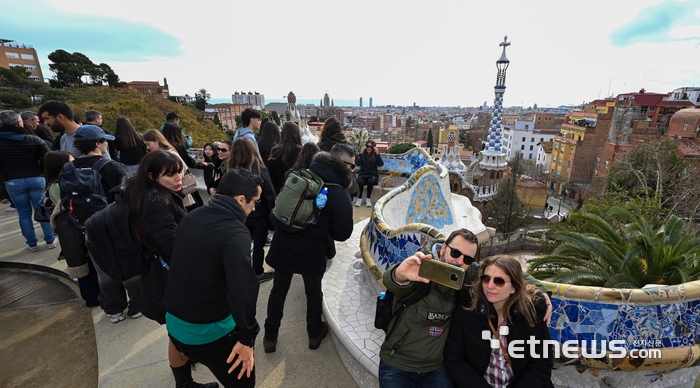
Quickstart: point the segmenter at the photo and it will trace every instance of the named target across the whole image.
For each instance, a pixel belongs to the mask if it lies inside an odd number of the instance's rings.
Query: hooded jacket
[[[258,146],[257,141],[255,138],[253,131],[246,127],[241,127],[237,129],[233,139],[234,141],[240,137],[245,137],[251,140],[255,145],[257,150]]]
[[[6,181],[24,178],[39,177],[43,177],[43,158],[45,154],[49,149],[45,142],[38,137],[27,134],[24,128],[4,125],[0,129],[0,172]]]
[[[350,184],[351,173],[344,162],[334,158],[329,153],[318,153],[311,164],[310,169],[321,177],[324,181],[337,184],[342,187],[328,185],[327,204],[322,210],[317,224],[309,226],[303,231],[296,233],[288,233],[279,228],[275,230],[275,235],[266,258],[267,263],[273,268],[292,273],[315,275],[322,274],[326,271],[327,257],[332,256],[335,248],[332,240],[345,241],[351,236],[353,229],[353,211],[350,197],[343,188]]]

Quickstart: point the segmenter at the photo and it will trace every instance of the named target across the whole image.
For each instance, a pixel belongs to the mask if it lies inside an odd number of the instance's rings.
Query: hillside
[[[224,140],[227,136],[214,123],[208,120],[202,120],[203,114],[196,109],[173,102],[161,97],[153,96],[144,96],[136,92],[123,89],[104,87],[90,87],[86,88],[68,91],[66,101],[79,116],[84,119],[85,111],[92,109],[102,112],[104,121],[103,127],[113,133],[117,117],[127,117],[138,131],[142,133],[150,129],[158,128],[164,123],[166,114],[171,111],[177,113],[181,119],[180,125],[186,134],[192,133],[193,147],[202,147],[206,142]]]

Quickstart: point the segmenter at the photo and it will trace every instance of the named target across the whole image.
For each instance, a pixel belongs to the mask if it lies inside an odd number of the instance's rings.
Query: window
[[[565,151],[565,147],[563,144],[561,147],[561,152],[564,152]]]
[[[530,151],[534,150],[533,149],[533,145],[530,145],[529,148]]]
[[[608,169],[609,162],[607,161],[605,161],[605,169]]]
[[[688,127],[688,124],[684,124],[683,129],[683,131],[686,131]]]
[[[6,52],[6,56],[7,58],[18,59],[20,58],[20,55],[18,53],[10,52]]]
[[[526,137],[522,137],[522,141],[525,142],[526,141]]]
[[[571,161],[568,161],[567,163],[567,167],[571,167]]]
[[[540,138],[540,142],[544,142],[544,138]]]
[[[522,145],[521,146],[521,150],[522,150],[526,149],[524,147],[526,146]]]
[[[570,153],[571,154],[575,153],[574,152],[574,148],[571,148]]]
[[[33,60],[35,59],[33,55],[29,54],[21,54],[21,58],[27,60]]]
[[[656,107],[651,107],[650,109],[649,107],[649,112],[654,112],[656,109]]]
[[[557,151],[558,149],[558,144],[555,144],[554,146],[554,150]]]
[[[534,142],[535,140],[535,139],[533,136],[531,139],[531,142]]]
[[[14,63],[10,63],[8,64],[10,68],[17,67],[22,67],[22,65],[20,64]]]
[[[533,154],[531,153],[530,152],[528,159],[532,159],[533,158]]]
[[[41,80],[40,77],[36,76],[29,76],[29,78],[36,81],[40,81]]]
[[[37,70],[37,67],[33,65],[26,65],[25,63],[24,67],[28,70],[35,70],[33,71]]]
[[[558,165],[561,166],[563,161],[562,161],[561,157],[558,161]]]

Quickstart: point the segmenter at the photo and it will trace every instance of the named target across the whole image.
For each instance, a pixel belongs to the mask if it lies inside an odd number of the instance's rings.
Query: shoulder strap
[[[102,167],[111,161],[111,159],[106,159],[102,158],[96,162],[92,167],[92,169],[98,172],[102,169]]]
[[[402,298],[399,302],[400,304],[397,311],[393,312],[391,317],[390,322],[395,320],[394,324],[390,330],[385,337],[385,340],[388,339],[397,327],[402,316],[403,311],[409,306],[418,302],[429,293],[431,285],[430,281],[429,283],[423,283],[415,290],[408,295]]]

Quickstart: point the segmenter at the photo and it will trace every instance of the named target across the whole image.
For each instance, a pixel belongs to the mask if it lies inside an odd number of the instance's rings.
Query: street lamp
[[[558,210],[557,214],[560,215],[561,204],[565,196],[563,195],[565,194],[561,194],[560,199]]]

